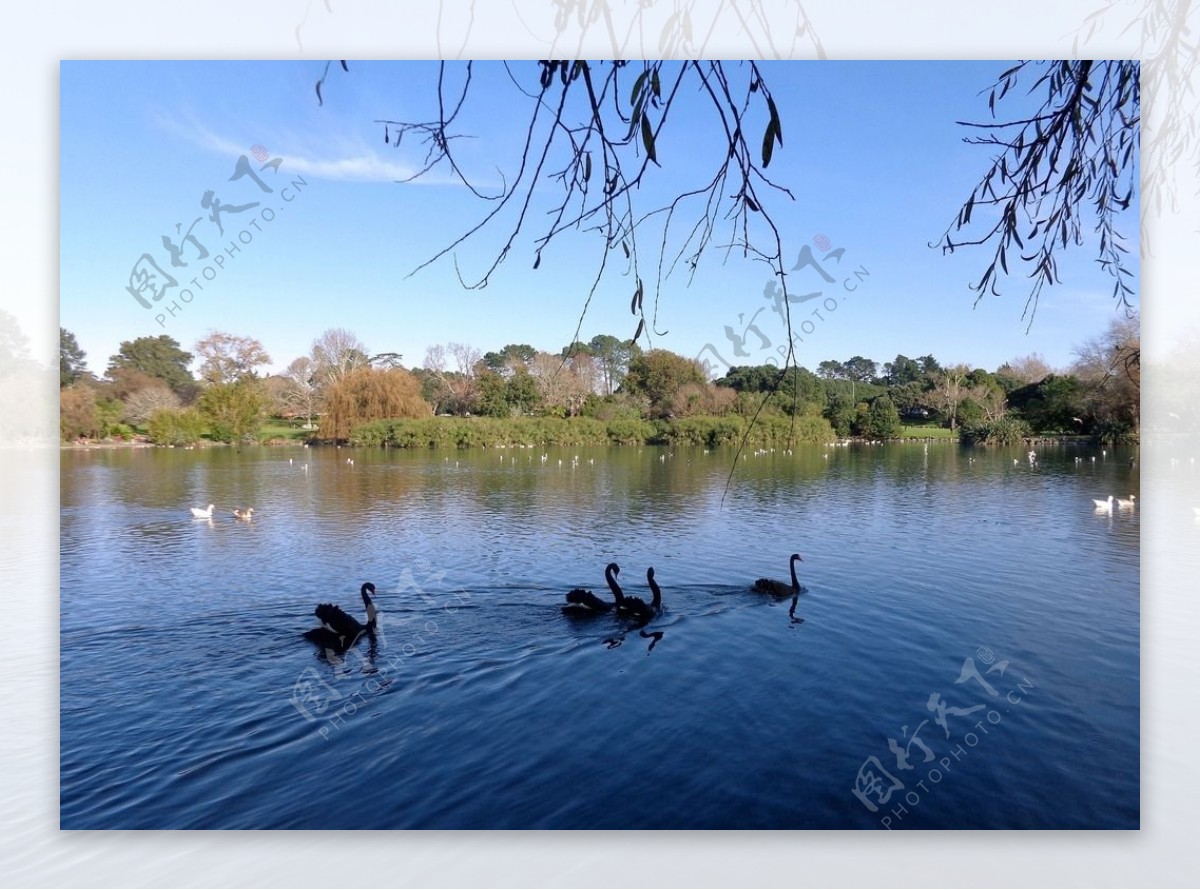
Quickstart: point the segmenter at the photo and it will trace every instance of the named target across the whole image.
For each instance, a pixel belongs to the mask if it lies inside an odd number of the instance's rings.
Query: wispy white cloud
[[[283,158],[288,171],[328,180],[371,182],[396,182],[410,179],[421,169],[406,162],[383,158],[377,151],[363,146],[346,146],[338,157],[322,157],[304,153],[301,149],[287,146],[286,139],[270,142],[272,155]],[[164,128],[200,148],[225,156],[246,154],[250,146],[227,138],[214,132],[194,118],[186,120],[163,117],[159,122]],[[436,185],[449,185],[460,184],[457,180],[432,170],[415,180],[413,184]]]

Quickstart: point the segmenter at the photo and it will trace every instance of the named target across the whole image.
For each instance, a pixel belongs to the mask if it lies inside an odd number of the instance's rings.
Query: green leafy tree
[[[855,402],[848,394],[838,391],[830,392],[824,414],[836,434],[840,437],[845,437],[850,435],[857,417],[857,411]]]
[[[122,341],[116,355],[110,357],[108,373],[110,377],[119,369],[133,370],[164,382],[185,401],[193,397],[196,390],[196,382],[189,370],[193,355],[183,350],[177,341],[165,334],[154,337],[141,337],[131,341]]]
[[[209,425],[212,437],[218,441],[237,443],[254,440],[257,436],[264,419],[266,401],[261,381],[244,380],[234,383],[215,384],[206,388],[201,395],[198,403],[200,411]]]
[[[687,384],[707,384],[707,377],[697,361],[663,349],[653,349],[632,359],[622,385],[622,391],[648,399],[651,412],[659,416],[670,414],[676,393]]]
[[[60,326],[60,389],[71,385],[79,380],[86,372],[86,366],[85,362],[86,354],[80,347],[74,334],[66,329]]]
[[[931,377],[939,373],[943,370],[939,362],[931,355],[927,355],[918,358],[917,361],[920,366],[921,374],[927,377]]]
[[[610,396],[619,389],[633,357],[642,351],[633,340],[623,340],[608,334],[601,334],[593,337],[588,344],[599,371],[601,395]]]
[[[823,360],[817,367],[817,374],[821,377],[827,380],[838,379],[842,379],[847,376],[843,364],[835,360]]]
[[[901,423],[898,411],[891,399],[886,394],[875,397],[869,404],[861,430],[862,435],[875,439],[885,439],[898,438],[901,433]]]
[[[878,371],[878,364],[870,359],[856,355],[847,360],[843,365],[843,372],[846,377],[858,383],[870,383],[876,378]]]
[[[1084,388],[1079,379],[1072,375],[1052,375],[1037,383],[1029,384],[1009,394],[1009,403],[1029,425],[1033,431],[1040,433],[1080,433],[1089,432],[1091,427],[1085,402]]]
[[[476,409],[477,413],[483,416],[498,417],[509,417],[514,413],[513,408],[508,399],[508,381],[496,371],[489,368],[483,368],[476,374],[477,392]]]
[[[181,409],[158,409],[150,418],[148,424],[148,436],[154,444],[162,446],[185,446],[194,444],[202,438],[206,429],[205,417],[197,407]]]
[[[885,363],[883,367],[883,382],[890,387],[897,387],[921,381],[923,374],[920,363],[899,353],[892,362]]]
[[[515,372],[517,369],[527,367],[537,353],[535,348],[527,344],[508,344],[498,351],[485,353],[482,358],[483,363],[488,369],[506,377]]]

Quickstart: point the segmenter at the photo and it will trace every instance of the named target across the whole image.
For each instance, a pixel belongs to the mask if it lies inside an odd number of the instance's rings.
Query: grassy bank
[[[918,424],[914,425],[902,425],[900,436],[904,438],[929,439],[947,439],[956,440],[959,436],[958,431],[931,424]]]

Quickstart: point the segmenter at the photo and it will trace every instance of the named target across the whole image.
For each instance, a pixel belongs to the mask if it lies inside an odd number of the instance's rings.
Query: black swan
[[[593,615],[611,611],[615,605],[619,608],[624,599],[623,593],[616,580],[615,575],[619,574],[620,568],[616,563],[611,563],[606,566],[605,573],[605,579],[614,595],[615,603],[607,602],[589,591],[576,588],[566,594],[566,604],[562,606],[562,614],[573,615]]]
[[[652,592],[652,601],[648,604],[638,597],[624,596],[617,606],[618,615],[622,617],[631,618],[643,624],[654,618],[661,608],[661,590],[655,580],[654,568],[650,567],[647,571],[647,580]]]
[[[373,633],[376,626],[376,608],[369,595],[375,593],[375,586],[368,581],[361,586],[361,594],[366,610],[367,621],[365,625],[343,611],[339,606],[328,603],[318,604],[313,613],[322,621],[322,626],[305,632],[304,638],[325,648],[343,651],[350,648],[363,633]]]
[[[803,561],[802,557],[795,552],[790,558],[791,584],[772,579],[762,578],[756,580],[753,586],[753,590],[775,596],[789,596],[803,591],[796,574],[796,561]]]

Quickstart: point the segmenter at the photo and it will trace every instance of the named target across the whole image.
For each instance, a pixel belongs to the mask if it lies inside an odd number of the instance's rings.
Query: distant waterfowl
[[[1111,513],[1113,505],[1114,497],[1110,494],[1106,500],[1092,499],[1094,505],[1097,512]]]
[[[1116,502],[1119,508],[1124,509],[1133,509],[1135,505],[1136,495],[1131,494],[1128,499],[1121,498],[1117,498]]]
[[[203,509],[194,507],[190,508],[193,518],[204,519],[211,519],[214,507],[211,503],[206,509]]]
[[[767,593],[774,596],[790,596],[802,590],[796,574],[796,561],[804,561],[798,553],[793,553],[790,558],[789,567],[790,565],[791,584],[772,579],[762,578],[755,581],[753,588],[756,592]]]
[[[248,507],[243,510],[235,508],[232,515],[239,520],[251,520],[254,509],[253,507]]]
[[[318,604],[313,613],[322,623],[321,627],[315,628],[304,633],[304,638],[325,648],[343,651],[350,648],[362,634],[374,632],[377,612],[370,595],[375,593],[375,586],[368,581],[362,585],[360,592],[366,611],[366,625],[362,623],[342,610],[339,606],[328,603]]]
[[[623,601],[623,593],[615,578],[621,568],[615,563],[609,563],[605,569],[605,578],[607,583],[614,595],[615,602],[610,602],[602,599],[590,591],[576,588],[566,593],[566,604],[562,606],[562,614],[575,615],[589,615],[609,612]]]
[[[653,619],[661,609],[661,590],[655,580],[655,575],[653,567],[647,569],[647,581],[652,593],[652,600],[649,604],[637,597],[625,595],[616,607],[619,617],[629,618],[643,624]]]

